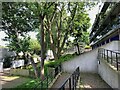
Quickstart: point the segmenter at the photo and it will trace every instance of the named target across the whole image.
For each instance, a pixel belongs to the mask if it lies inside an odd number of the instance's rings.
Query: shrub
[[[10,57],[5,57],[4,59],[3,66],[4,68],[8,68],[13,64],[11,62],[12,58]]]
[[[53,67],[54,68],[61,64],[62,63],[66,61],[70,60],[77,55],[74,54],[69,54],[61,56],[58,60],[51,61],[47,61],[45,64],[45,66],[49,67]]]

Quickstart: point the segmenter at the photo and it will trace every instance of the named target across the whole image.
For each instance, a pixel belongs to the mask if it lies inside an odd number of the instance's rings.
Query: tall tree
[[[11,50],[16,51],[17,55],[19,52],[23,52],[24,54],[25,59],[27,60],[29,58],[27,58],[25,53],[28,51],[29,47],[29,39],[30,39],[29,35],[27,35],[28,32],[34,30],[35,28],[35,19],[33,18],[34,16],[32,12],[32,10],[31,12],[28,8],[28,3],[24,3],[10,2],[3,2],[2,4],[3,6],[2,11],[3,9],[2,18],[2,27],[3,25],[2,29],[6,34],[7,35],[4,40],[10,41],[9,42],[8,46]],[[36,69],[33,71],[37,71]],[[37,77],[38,77],[37,73],[36,76]],[[32,63],[35,61],[31,62]]]
[[[40,23],[40,28],[39,26],[40,33],[40,37],[41,51],[41,72],[40,73],[42,81],[44,78],[44,66],[45,54],[46,50],[45,47],[46,49],[45,45],[46,47],[45,39],[45,35],[46,31],[45,33],[45,27],[44,23],[45,17],[49,14],[49,10],[50,10],[53,4],[53,2],[38,2],[34,3],[31,3],[29,6],[29,7],[33,12],[36,16],[36,18],[37,16]]]
[[[70,35],[74,32],[75,35],[75,32],[78,34],[81,34],[81,32],[86,31],[88,29],[89,25],[89,21],[90,21],[87,14],[86,13],[85,6],[86,8],[86,3],[82,2],[78,3],[73,3],[67,2],[69,3],[54,3],[54,5],[53,5],[51,10],[50,8],[50,13],[46,16],[45,25],[46,29],[49,33],[50,47],[52,50],[56,61],[59,58],[66,42],[67,42],[68,36],[72,36]],[[75,30],[72,29],[76,29],[74,28],[79,28],[78,32]],[[77,35],[79,36],[81,35]]]

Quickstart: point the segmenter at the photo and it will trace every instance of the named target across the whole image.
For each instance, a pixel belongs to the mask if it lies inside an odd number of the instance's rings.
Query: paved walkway
[[[2,84],[2,88],[13,88],[26,82],[30,80],[31,79],[23,77],[17,76],[9,76],[8,74],[0,73],[0,87]]]
[[[83,89],[84,90],[85,88],[88,89],[86,88],[97,89],[101,89],[102,88],[104,90],[104,89],[107,90],[112,90],[112,88],[103,80],[102,79],[98,74],[86,73],[81,73],[81,77],[80,86],[81,90]],[[70,75],[71,74],[66,73],[62,73],[61,75],[52,86],[51,88],[59,88],[63,83]]]
[[[104,81],[102,79],[98,74],[85,73],[81,73],[81,83],[80,87],[83,88],[107,88],[105,90],[108,88],[108,89],[109,90],[109,89],[112,90],[110,86]]]

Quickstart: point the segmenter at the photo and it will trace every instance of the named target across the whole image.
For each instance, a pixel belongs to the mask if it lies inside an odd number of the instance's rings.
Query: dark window
[[[105,43],[109,43],[109,39],[105,41],[107,42]]]
[[[104,43],[106,42],[102,42],[102,45],[106,44]]]
[[[110,39],[111,41],[118,40],[119,40],[119,35],[118,35],[116,36],[115,36]]]

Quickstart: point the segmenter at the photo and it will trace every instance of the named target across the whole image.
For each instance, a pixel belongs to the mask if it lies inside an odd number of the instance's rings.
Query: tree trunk
[[[53,35],[51,29],[51,23],[49,21],[48,25],[49,23],[48,28],[49,35],[50,41],[50,45],[52,52],[53,50],[54,59],[57,60],[58,59],[56,51],[56,46],[54,44]]]
[[[40,16],[41,28],[40,32],[41,36],[40,34],[41,37],[40,37],[41,51],[41,66],[40,75],[42,80],[44,80],[44,66],[45,52],[45,41],[44,30],[44,26],[43,22],[44,18],[43,16]]]
[[[80,55],[80,50],[78,42],[76,45],[78,50],[78,55]]]
[[[23,52],[24,63],[25,67],[27,66],[28,62],[28,60],[27,56],[25,52]]]
[[[37,67],[32,56],[30,56],[30,59],[29,59],[31,63],[34,70],[35,76],[37,79],[39,76],[39,70],[38,72]]]

